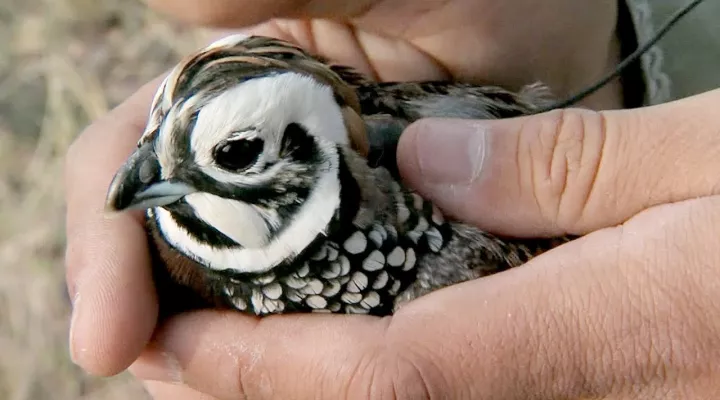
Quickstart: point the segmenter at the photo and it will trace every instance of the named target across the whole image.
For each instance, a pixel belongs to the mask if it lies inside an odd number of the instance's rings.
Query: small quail
[[[232,35],[216,42],[179,63],[160,86],[151,107],[149,121],[136,149],[112,181],[106,202],[110,211],[145,209],[158,289],[173,294],[168,307],[195,306],[229,308],[257,315],[297,312],[321,312],[390,315],[406,302],[440,288],[518,266],[538,254],[568,240],[564,238],[519,240],[497,237],[467,224],[446,220],[436,207],[403,185],[395,165],[395,146],[405,126],[422,117],[443,117],[487,119],[526,115],[550,103],[549,89],[539,84],[528,85],[517,94],[498,87],[446,82],[374,83],[347,67],[334,65],[289,43],[267,37]]]

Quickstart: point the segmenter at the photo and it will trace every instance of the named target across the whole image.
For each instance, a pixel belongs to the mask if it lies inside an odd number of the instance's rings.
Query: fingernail
[[[171,352],[156,350],[149,350],[144,352],[142,356],[129,368],[132,374],[139,379],[144,380],[149,380],[166,382],[171,383],[182,383],[182,369],[176,357]]]
[[[444,119],[428,119],[417,126],[416,151],[420,172],[426,182],[432,184],[441,184],[466,185],[477,179],[481,172],[486,156],[487,147],[486,142],[486,127],[482,122]]]

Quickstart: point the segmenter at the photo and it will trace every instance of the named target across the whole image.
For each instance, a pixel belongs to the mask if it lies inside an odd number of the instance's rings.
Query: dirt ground
[[[66,148],[86,125],[121,101],[142,84],[171,66],[180,57],[208,40],[208,32],[181,27],[149,11],[140,0],[0,0],[0,400],[143,399],[145,391],[126,375],[103,379],[87,376],[69,360],[67,343],[69,316],[69,305],[64,282],[64,214],[62,173]]]

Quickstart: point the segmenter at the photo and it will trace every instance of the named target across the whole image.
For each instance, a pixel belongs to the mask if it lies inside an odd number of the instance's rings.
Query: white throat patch
[[[264,246],[268,243],[270,232],[268,224],[272,224],[272,220],[266,222],[264,216],[252,205],[202,192],[186,195],[185,200],[194,210],[197,217],[240,245],[247,248],[256,248]]]

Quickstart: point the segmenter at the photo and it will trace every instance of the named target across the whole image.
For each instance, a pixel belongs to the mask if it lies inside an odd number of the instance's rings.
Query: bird
[[[229,309],[261,317],[275,314],[316,313],[391,315],[415,299],[445,287],[518,267],[536,256],[572,239],[567,237],[523,239],[501,237],[447,217],[434,204],[404,184],[396,166],[395,152],[400,136],[409,124],[426,117],[493,119],[523,116],[549,105],[554,99],[548,86],[533,82],[514,92],[498,86],[447,81],[375,82],[349,66],[334,63],[287,41],[269,37],[234,34],[222,38],[184,58],[170,71],[155,93],[144,132],[133,151],[118,170],[108,188],[105,208],[114,213],[143,210],[153,262],[153,277],[169,311],[203,307]]]

